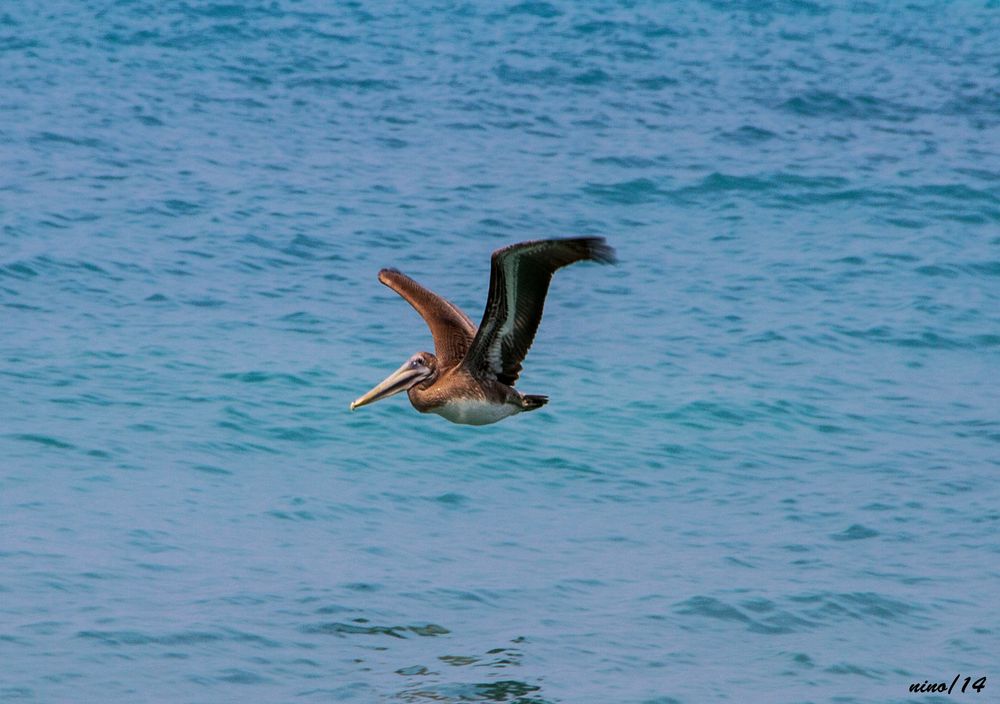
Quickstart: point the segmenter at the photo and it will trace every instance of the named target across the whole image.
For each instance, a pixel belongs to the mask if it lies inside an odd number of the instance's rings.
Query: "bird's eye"
[[[419,358],[412,360],[411,366],[415,367],[419,366],[423,364],[423,360]]]

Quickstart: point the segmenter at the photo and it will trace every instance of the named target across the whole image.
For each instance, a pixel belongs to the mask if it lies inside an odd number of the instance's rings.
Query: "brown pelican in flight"
[[[584,260],[614,264],[615,252],[601,237],[525,241],[497,250],[492,255],[489,291],[485,311],[478,330],[459,308],[395,269],[382,269],[378,280],[401,295],[424,319],[432,333],[436,354],[418,352],[387,378],[350,405],[351,410],[406,390],[413,406],[422,413],[436,413],[455,423],[475,425],[491,424],[514,414],[539,408],[549,400],[546,396],[523,394],[513,388],[542,317],[544,301],[553,273],[560,268]]]

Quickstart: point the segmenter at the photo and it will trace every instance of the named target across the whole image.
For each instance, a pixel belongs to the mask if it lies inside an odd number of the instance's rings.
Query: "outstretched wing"
[[[450,366],[459,362],[465,357],[476,332],[476,328],[468,317],[454,304],[423,287],[409,277],[394,269],[384,269],[379,272],[379,281],[395,291],[408,302],[421,316],[429,327],[434,340],[435,354],[443,366]]]
[[[513,386],[522,368],[521,364],[531,345],[542,316],[545,297],[554,272],[560,268],[579,261],[590,260],[605,263],[614,263],[615,252],[601,237],[530,241],[509,246],[493,253],[489,293],[483,319],[463,363],[469,371],[478,376],[491,376],[503,383]]]

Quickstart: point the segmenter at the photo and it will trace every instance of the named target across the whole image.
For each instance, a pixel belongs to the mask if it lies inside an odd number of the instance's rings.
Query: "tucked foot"
[[[545,405],[549,400],[547,396],[543,395],[522,395],[521,398],[523,411],[530,411],[535,410]]]

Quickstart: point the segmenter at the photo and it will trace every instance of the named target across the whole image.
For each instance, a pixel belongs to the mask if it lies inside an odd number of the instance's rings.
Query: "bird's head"
[[[426,352],[418,352],[412,356],[398,369],[368,392],[350,404],[351,411],[355,409],[382,399],[435,379],[437,375],[437,359],[433,354]]]

